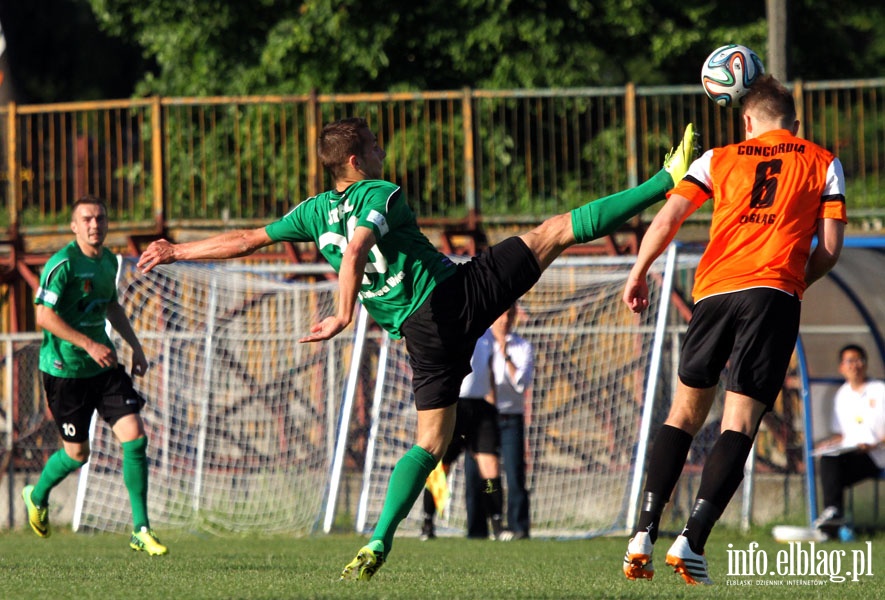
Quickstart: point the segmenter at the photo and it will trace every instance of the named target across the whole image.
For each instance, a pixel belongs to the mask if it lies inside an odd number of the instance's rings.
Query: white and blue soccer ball
[[[701,78],[703,89],[712,100],[723,107],[737,107],[753,82],[764,72],[764,66],[758,55],[752,50],[744,46],[736,44],[728,44],[714,50],[703,63]]]

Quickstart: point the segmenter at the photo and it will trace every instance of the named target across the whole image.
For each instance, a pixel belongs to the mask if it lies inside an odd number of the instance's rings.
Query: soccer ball
[[[762,61],[754,51],[744,46],[736,44],[728,44],[713,51],[704,62],[701,74],[702,86],[707,95],[715,102],[721,106],[728,107],[736,107],[758,76],[764,73],[764,67]]]

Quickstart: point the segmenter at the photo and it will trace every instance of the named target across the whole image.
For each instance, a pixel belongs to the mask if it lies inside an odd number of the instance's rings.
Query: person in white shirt
[[[526,454],[525,431],[526,423],[530,416],[530,407],[526,402],[527,393],[532,384],[534,365],[532,344],[511,330],[516,322],[517,306],[513,305],[492,324],[491,330],[494,340],[492,367],[495,383],[495,394],[501,438],[501,458],[507,484],[507,523],[513,539],[525,539],[529,537],[530,520],[529,496],[526,484]]]
[[[867,353],[861,346],[850,344],[840,350],[839,372],[845,378],[845,382],[836,393],[831,427],[833,434],[818,444],[819,449],[831,449],[833,453],[822,455],[820,462],[820,475],[824,509],[815,523],[821,529],[841,525],[844,519],[844,489],[865,479],[878,477],[885,467],[885,382],[869,379],[867,375]]]

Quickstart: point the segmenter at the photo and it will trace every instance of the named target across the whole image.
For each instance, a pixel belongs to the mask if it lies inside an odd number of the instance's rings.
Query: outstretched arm
[[[367,263],[369,253],[376,242],[373,230],[363,226],[357,226],[352,238],[348,243],[344,251],[338,275],[339,289],[339,302],[337,314],[324,319],[310,329],[312,334],[299,339],[299,342],[314,342],[330,339],[339,333],[350,324]]]
[[[622,299],[633,312],[637,313],[646,309],[649,304],[648,296],[647,273],[652,264],[663,252],[675,236],[679,228],[684,221],[696,208],[687,198],[674,193],[654,218],[643,238],[638,253],[637,260],[628,277]]]
[[[136,266],[146,274],[159,264],[169,264],[181,260],[225,259],[246,256],[265,246],[269,245],[273,242],[263,227],[255,229],[243,229],[223,233],[198,241],[176,244],[163,239],[152,242],[142,254]]]
[[[821,278],[834,267],[840,255],[844,239],[845,224],[839,220],[831,219],[819,219],[818,224],[818,230],[817,234],[818,242],[807,263],[805,276],[806,284],[810,286],[813,282]]]

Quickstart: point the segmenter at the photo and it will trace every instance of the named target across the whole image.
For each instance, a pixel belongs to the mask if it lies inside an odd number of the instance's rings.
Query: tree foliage
[[[6,42],[5,55],[8,71],[3,74],[14,83],[17,101],[23,103],[90,100],[125,97],[131,94],[135,85],[150,67],[142,57],[144,50],[101,31],[86,0],[38,0],[18,1],[0,0],[0,22]]]
[[[766,0],[724,3],[713,0],[463,0],[440,1],[382,0],[29,0],[25,2],[0,2],[0,17],[6,36],[8,57],[22,102],[54,102],[155,94],[174,96],[193,95],[377,91],[458,89],[462,87],[501,89],[622,85],[628,81],[643,85],[697,83],[700,62],[713,49],[726,42],[739,42],[754,48],[765,61],[768,54]],[[842,0],[837,10],[825,0],[795,0],[787,3],[788,36],[785,45],[789,79],[818,80],[881,77],[885,54],[885,3],[865,0]]]
[[[734,40],[754,48],[764,58],[768,39],[764,0],[725,4],[709,0],[521,0],[454,0],[449,2],[402,0],[260,0],[233,2],[222,0],[89,0],[99,23],[108,34],[135,42],[157,66],[156,72],[147,72],[138,85],[138,94],[187,95],[335,92],[476,88],[530,88],[620,85],[629,81],[646,85],[697,82],[700,61],[715,47]],[[837,12],[823,0],[791,2],[788,52],[794,78],[866,77],[885,60],[885,40],[875,32],[885,29],[885,7],[860,0],[844,0]],[[822,61],[822,53],[845,59]]]

